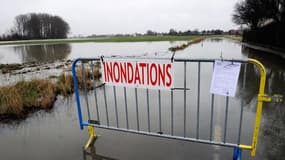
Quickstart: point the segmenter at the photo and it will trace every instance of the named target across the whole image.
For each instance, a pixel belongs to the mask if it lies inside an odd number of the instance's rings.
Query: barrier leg
[[[242,158],[242,149],[238,147],[235,147],[234,149],[233,156],[233,160],[241,160]]]
[[[86,150],[93,145],[97,137],[97,135],[96,134],[93,126],[88,126],[88,130],[89,138],[85,146],[84,147],[85,151]]]

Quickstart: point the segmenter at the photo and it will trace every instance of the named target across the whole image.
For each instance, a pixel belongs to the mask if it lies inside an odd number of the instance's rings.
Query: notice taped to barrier
[[[213,75],[211,83],[210,93],[215,94],[226,96],[234,97],[236,92],[237,85],[240,69],[241,64],[236,62],[224,61],[216,60],[215,62]]]
[[[132,87],[146,88],[159,89],[171,89],[173,86],[173,71],[172,73],[173,68],[172,63],[168,60],[146,61],[136,60],[106,59],[103,60],[102,65],[103,80],[105,84]]]

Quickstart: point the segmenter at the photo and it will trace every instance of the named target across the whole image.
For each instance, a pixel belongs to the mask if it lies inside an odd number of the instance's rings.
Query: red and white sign
[[[103,77],[103,81],[107,84],[113,85],[117,85],[133,87],[148,88],[165,89],[169,89],[173,87],[173,76],[172,72],[173,68],[171,61],[166,61],[161,60],[157,61],[142,61],[130,60],[132,61],[113,59],[105,59],[102,63]]]

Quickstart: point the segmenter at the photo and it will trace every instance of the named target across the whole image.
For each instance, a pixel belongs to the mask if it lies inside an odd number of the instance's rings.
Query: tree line
[[[181,36],[198,35],[212,35],[229,34],[239,34],[236,30],[224,31],[220,29],[205,30],[199,31],[198,29],[182,31],[177,30],[173,29],[171,29],[167,32],[159,32],[152,30],[148,30],[144,33],[125,34],[105,35],[98,35],[94,34],[87,36],[88,38],[97,37],[106,37],[113,36],[117,37],[126,36],[162,36]]]
[[[0,40],[16,40],[35,39],[49,39],[62,38],[66,38],[68,33],[70,29],[69,24],[60,17],[58,16],[51,15],[44,13],[27,13],[29,14],[24,14],[16,16],[15,19],[14,25],[7,34],[1,35]]]
[[[174,29],[170,29],[169,32],[161,32],[161,33],[150,30],[149,30],[144,34],[147,35],[167,35],[180,36],[197,35],[203,34],[207,35],[205,34],[211,35],[216,34],[214,35],[222,34],[226,33],[224,31],[219,29],[205,30],[200,31],[197,29],[193,30],[179,31],[178,31]]]

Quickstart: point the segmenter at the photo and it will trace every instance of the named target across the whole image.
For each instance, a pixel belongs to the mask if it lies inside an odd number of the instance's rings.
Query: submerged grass
[[[54,90],[55,92],[55,85],[51,82],[47,80],[39,80],[35,79],[37,80],[27,81],[22,81],[18,82],[15,86],[20,94],[22,98],[23,104],[24,107],[27,108],[39,107],[40,108],[49,108],[52,106],[56,96]]]
[[[25,67],[21,64],[0,64],[0,69],[3,74],[8,73],[12,71],[17,70],[24,68]]]
[[[56,99],[56,96],[59,95],[68,96],[74,92],[74,88],[72,76],[70,73],[62,74],[57,77],[57,83],[49,79],[36,79],[29,81],[25,81],[23,80],[18,82],[14,85],[0,87],[0,120],[18,119],[26,117],[30,112],[35,111],[41,109],[50,109],[53,105]],[[77,70],[78,87],[82,90],[83,89],[90,90],[94,88],[93,85],[93,81],[101,77],[100,67],[99,69],[97,65],[95,65],[93,70],[94,74],[89,70],[85,70],[83,73],[82,70]]]
[[[23,102],[22,98],[17,89],[15,86],[6,86],[4,87],[0,87],[0,115],[8,114],[12,114],[19,115],[23,110]]]
[[[33,80],[31,81],[21,81],[16,84],[12,86],[8,86],[0,87],[0,119],[2,119],[6,117],[23,117],[29,110],[42,109],[46,109],[51,108],[56,98],[55,91],[54,93],[55,88],[54,84],[51,82],[47,80]]]
[[[78,88],[82,90],[86,88],[86,90],[90,90],[94,88],[93,85],[94,79],[97,79],[101,77],[101,73],[98,67],[95,66],[94,69],[94,73],[92,74],[93,73],[89,70],[85,70],[83,74],[82,70],[77,70],[77,72]],[[69,74],[61,74],[58,78],[58,80],[56,86],[56,93],[59,94],[66,96],[73,93],[74,91],[74,86],[73,82],[72,75],[68,73]],[[87,85],[84,85],[85,84]]]
[[[205,39],[207,38],[205,37],[197,37],[192,40],[186,43],[183,43],[182,45],[171,47],[170,46],[169,51],[175,52],[181,50],[183,50],[193,44],[199,43],[200,42],[204,40]]]
[[[56,93],[59,94],[66,96],[72,94],[74,91],[74,89],[72,77],[70,74],[66,75],[67,74],[61,74],[58,78],[58,80],[56,84],[57,84],[56,87]]]

